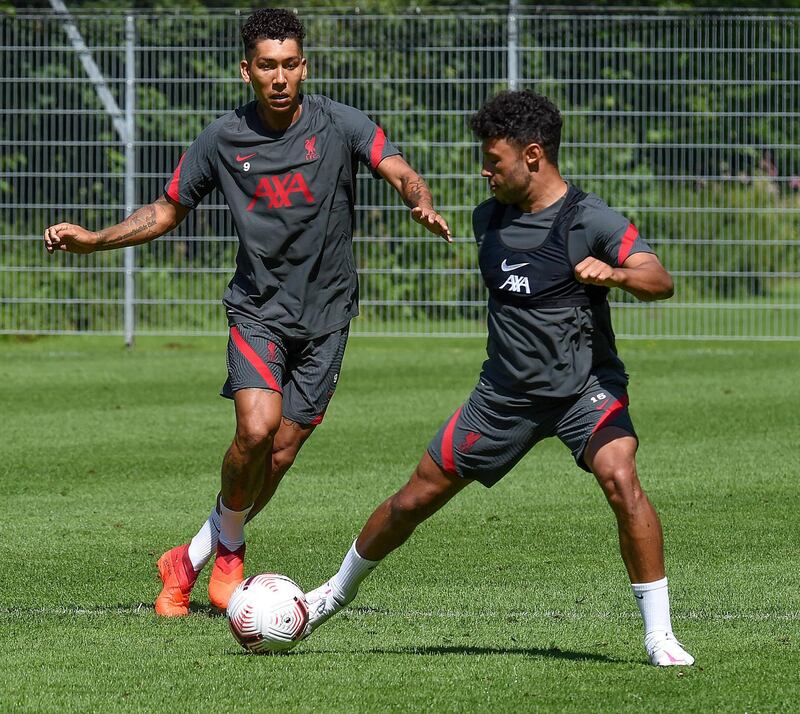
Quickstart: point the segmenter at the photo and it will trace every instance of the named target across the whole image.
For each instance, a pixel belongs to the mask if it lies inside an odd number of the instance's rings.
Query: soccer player
[[[644,621],[646,652],[654,665],[691,665],[694,661],[672,634],[660,520],[638,481],[635,458],[638,442],[628,410],[627,375],[616,351],[607,296],[610,287],[619,287],[642,300],[667,299],[673,294],[673,280],[633,225],[596,196],[565,182],[558,170],[558,155],[562,123],[559,111],[547,98],[528,91],[503,92],[483,106],[471,121],[471,128],[482,142],[483,170],[493,196],[473,211],[473,229],[479,248],[479,267],[489,292],[487,355],[477,385],[467,400],[438,431],[406,485],[373,511],[334,577],[306,595],[311,613],[309,633],[355,598],[359,584],[384,557],[405,542],[416,528],[474,480],[491,488],[542,439],[556,435],[571,451],[578,467],[593,473],[616,516],[621,553]]]
[[[262,8],[251,15],[240,30],[245,52],[240,65],[241,78],[254,89],[255,100],[212,122],[183,154],[162,196],[116,225],[95,233],[66,222],[49,227],[43,235],[47,250],[83,253],[145,243],[173,230],[214,187],[222,193],[233,217],[239,240],[236,269],[223,298],[230,329],[227,353],[228,377],[221,394],[234,400],[236,433],[223,461],[220,492],[208,518],[190,542],[167,551],[157,562],[163,587],[154,604],[159,616],[188,615],[189,596],[199,573],[216,551],[208,592],[212,605],[224,610],[232,592],[244,576],[244,524],[266,506],[301,447],[321,421],[337,384],[351,320],[357,313],[358,282],[352,253],[352,237],[357,163],[362,162],[396,189],[418,223],[449,242],[452,236],[445,220],[434,210],[429,189],[377,126],[360,111],[320,95],[303,94],[300,90],[308,70],[303,51],[304,27],[292,11]]]

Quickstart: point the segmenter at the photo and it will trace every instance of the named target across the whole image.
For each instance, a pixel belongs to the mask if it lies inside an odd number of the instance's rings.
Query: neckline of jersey
[[[274,131],[269,129],[262,121],[258,113],[258,100],[252,100],[252,110],[255,120],[250,128],[256,133],[267,138],[274,139],[281,139],[294,134],[302,130],[308,120],[309,108],[308,95],[302,94],[300,96],[301,113],[299,118],[284,130],[280,131]]]
[[[531,212],[520,211],[515,204],[510,204],[511,207],[519,211],[520,216],[538,216],[555,207],[557,207],[558,211],[569,193],[572,184],[561,176],[561,179],[565,185],[566,189],[562,196],[552,203],[544,207],[537,211],[529,211]]]
[[[535,212],[524,212],[519,210],[516,205],[512,204],[509,205],[506,210],[512,209],[512,222],[520,219],[535,218],[540,218],[548,215],[552,212],[557,214],[566,199],[566,194],[553,203]]]
[[[553,203],[537,212],[521,212],[516,206],[512,204],[506,206],[501,217],[505,216],[506,212],[510,209],[514,210],[518,215],[512,217],[509,225],[513,225],[517,221],[524,218],[541,217],[546,214],[547,211],[554,210],[554,214],[550,225],[544,238],[541,242],[533,246],[525,248],[513,246],[504,239],[499,226],[497,230],[497,238],[501,245],[512,252],[519,253],[532,253],[539,250],[554,238],[556,221],[562,210],[572,187],[570,183],[565,180],[567,187],[567,191],[563,196]]]

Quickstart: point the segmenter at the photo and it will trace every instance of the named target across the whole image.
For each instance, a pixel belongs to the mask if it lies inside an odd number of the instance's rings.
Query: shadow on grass
[[[226,612],[215,607],[209,604],[190,603],[189,607],[190,613],[205,614],[210,618],[222,618],[226,617]]]
[[[209,603],[202,603],[190,602],[188,608],[191,615],[204,615],[211,619],[226,618],[226,612],[217,608]],[[154,613],[154,605],[142,603],[142,607]],[[158,618],[161,619],[172,619],[170,618]]]
[[[322,655],[355,654],[384,655],[421,655],[438,656],[455,654],[460,655],[521,655],[529,657],[575,661],[588,661],[610,663],[626,663],[626,660],[617,659],[594,653],[567,651],[556,648],[519,648],[455,646],[432,646],[389,648],[355,648],[344,651],[336,648],[304,649],[301,642],[298,650],[268,653],[261,653],[258,657],[280,656],[311,657]],[[231,649],[228,655],[253,657],[253,654],[242,650]]]
[[[416,646],[391,649],[371,648],[365,651],[378,654],[444,655],[452,654],[469,655],[516,655],[576,661],[590,661],[614,663],[623,661],[600,654],[563,650],[557,647],[546,648],[526,647],[491,647],[469,646]]]

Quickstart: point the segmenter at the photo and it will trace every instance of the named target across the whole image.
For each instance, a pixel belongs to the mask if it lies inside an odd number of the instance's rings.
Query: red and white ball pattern
[[[239,585],[230,598],[227,611],[230,628],[237,641],[247,650],[254,653],[282,652],[293,648],[301,638],[308,622],[309,615],[304,593],[299,586],[286,576],[273,573],[265,573],[247,578]]]

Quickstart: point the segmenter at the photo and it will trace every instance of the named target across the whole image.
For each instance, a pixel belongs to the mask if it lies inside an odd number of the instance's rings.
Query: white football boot
[[[658,666],[690,666],[695,662],[694,657],[687,652],[671,632],[652,632],[645,638],[645,645],[651,664]]]
[[[338,597],[331,586],[329,580],[317,588],[305,594],[306,601],[308,606],[309,618],[303,637],[309,636],[314,630],[347,605],[353,598],[345,599]]]

